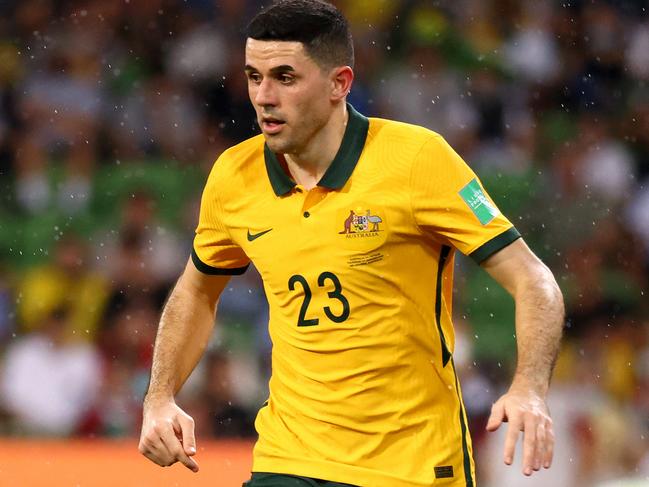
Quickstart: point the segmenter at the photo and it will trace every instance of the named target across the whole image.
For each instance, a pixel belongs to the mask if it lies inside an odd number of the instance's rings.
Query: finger
[[[541,470],[540,469],[545,457],[546,445],[547,439],[545,422],[543,421],[537,425],[537,437],[536,446],[533,463],[533,467],[535,471]]]
[[[522,424],[519,418],[510,418],[509,425],[506,436],[505,440],[504,451],[504,461],[507,465],[511,465],[513,461],[514,454],[515,448],[521,428]]]
[[[178,424],[180,428],[180,432],[182,436],[182,442],[183,448],[185,452],[188,456],[193,456],[196,452],[196,445],[194,427],[194,420],[189,416],[181,416],[177,418]]]
[[[538,419],[534,414],[528,413],[525,418],[524,423],[523,457],[523,473],[527,476],[531,475],[532,473],[537,440],[537,431]]]
[[[157,442],[153,440],[149,441],[146,440],[142,441],[139,447],[139,451],[148,459],[157,464],[164,467],[169,466],[175,462],[172,456],[164,444],[157,437]]]
[[[153,421],[145,426],[143,429],[139,447],[140,452],[155,463],[162,466],[167,466],[173,463],[173,458],[161,438],[161,433],[164,429],[164,425],[162,425],[158,422]]]
[[[486,430],[492,432],[498,429],[498,428],[502,423],[505,416],[504,407],[503,402],[497,401],[492,407],[491,413],[487,423]]]
[[[188,457],[184,450],[180,440],[176,435],[176,432],[171,421],[170,420],[161,435],[161,438],[175,461],[179,461],[189,469],[195,472],[198,472],[198,464],[192,459]]]
[[[554,449],[555,440],[552,421],[549,420],[546,427],[546,445],[544,459],[544,466],[547,470],[552,464]]]

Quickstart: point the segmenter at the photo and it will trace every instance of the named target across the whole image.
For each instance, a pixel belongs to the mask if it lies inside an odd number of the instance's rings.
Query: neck
[[[333,161],[341,145],[348,121],[349,114],[345,103],[341,103],[333,112],[328,122],[313,137],[302,152],[290,154],[284,154],[288,169],[296,182],[309,190],[316,186]]]

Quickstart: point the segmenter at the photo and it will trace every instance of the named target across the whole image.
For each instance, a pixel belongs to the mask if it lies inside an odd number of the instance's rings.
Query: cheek
[[[302,116],[309,118],[319,118],[330,110],[330,107],[325,87],[319,85],[314,87],[313,87],[300,94],[299,103],[295,106],[299,105],[302,112]]]

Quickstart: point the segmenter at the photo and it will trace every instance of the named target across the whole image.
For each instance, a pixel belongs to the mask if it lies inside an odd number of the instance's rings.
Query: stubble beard
[[[290,140],[287,140],[281,137],[281,135],[277,136],[269,135],[264,135],[266,143],[272,152],[279,154],[283,154],[290,153],[291,150],[293,150],[293,145]]]
[[[325,127],[327,123],[327,119],[319,119],[314,118],[302,121],[300,133],[286,133],[289,127],[285,127],[284,132],[276,135],[268,135],[264,134],[266,143],[272,152],[279,154],[283,154],[296,155],[302,153],[307,147],[312,139],[313,140],[317,133]]]
[[[310,137],[306,137],[306,141],[295,137],[295,134],[280,133],[276,135],[265,135],[266,143],[273,153],[284,154],[296,154],[302,151]]]

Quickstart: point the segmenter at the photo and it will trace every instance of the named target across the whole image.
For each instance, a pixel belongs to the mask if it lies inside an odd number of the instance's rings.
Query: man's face
[[[276,153],[293,154],[302,152],[316,133],[327,124],[333,110],[330,95],[332,88],[330,76],[311,59],[300,42],[272,41],[261,41],[248,38],[246,46],[246,74],[248,81],[249,97],[256,112],[259,125],[270,149]]]

